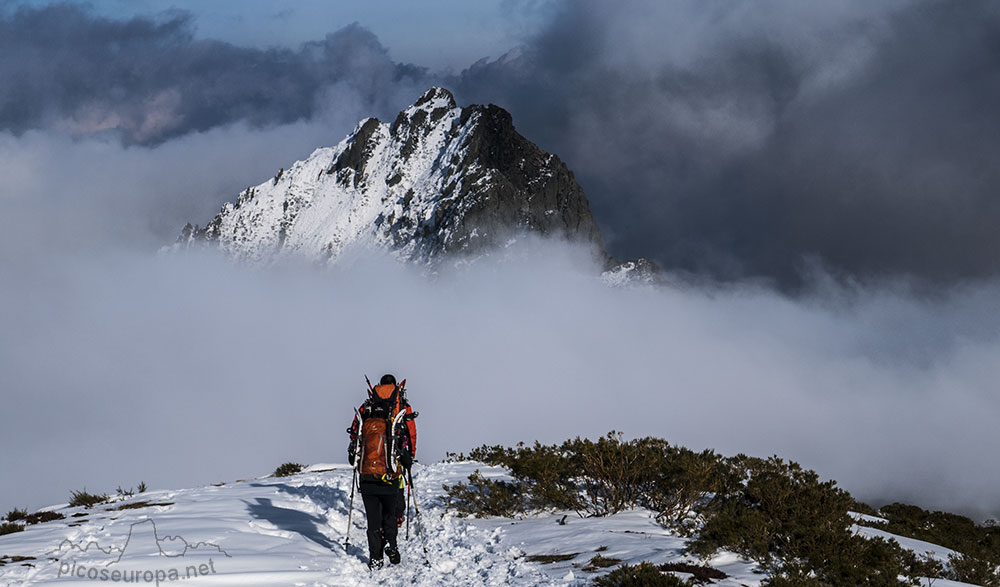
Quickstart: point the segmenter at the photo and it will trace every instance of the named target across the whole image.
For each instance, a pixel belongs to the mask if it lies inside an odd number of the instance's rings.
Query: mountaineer
[[[405,485],[404,472],[408,473],[412,465],[415,452],[416,434],[415,420],[417,413],[412,410],[405,396],[405,379],[398,385],[393,375],[386,373],[373,388],[369,383],[368,398],[358,409],[350,429],[349,460],[360,479],[358,486],[363,500],[367,521],[367,534],[369,550],[369,568],[373,570],[383,567],[383,552],[392,564],[400,564],[400,555],[397,542],[398,529],[406,514],[403,489]]]

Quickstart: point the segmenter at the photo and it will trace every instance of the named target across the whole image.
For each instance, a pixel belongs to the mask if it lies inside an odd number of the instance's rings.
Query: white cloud
[[[759,288],[612,290],[595,279],[584,254],[554,243],[523,244],[506,262],[488,261],[428,278],[385,259],[359,257],[349,266],[320,273],[305,268],[240,269],[212,256],[61,255],[0,285],[0,305],[18,310],[4,314],[0,382],[11,415],[0,434],[5,450],[0,503],[34,507],[64,499],[71,489],[103,490],[145,479],[152,487],[175,487],[264,474],[286,460],[310,462],[345,460],[345,428],[364,393],[363,373],[375,378],[387,371],[409,379],[410,398],[420,414],[419,456],[429,461],[485,443],[557,442],[576,435],[595,437],[615,428],[630,436],[655,435],[693,448],[789,457],[839,482],[864,500],[913,500],[922,505],[980,513],[1000,509],[994,495],[1000,472],[979,455],[1000,439],[992,420],[1000,401],[989,390],[1000,373],[995,319],[996,285],[975,287],[932,302],[889,288],[849,293],[829,291],[795,302]]]

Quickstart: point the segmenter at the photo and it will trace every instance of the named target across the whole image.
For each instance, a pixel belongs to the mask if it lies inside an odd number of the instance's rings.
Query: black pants
[[[367,520],[367,534],[370,560],[382,560],[385,546],[397,547],[397,529],[396,516],[399,492],[395,491],[387,494],[362,494]]]
[[[395,513],[397,520],[397,528],[400,520],[405,520],[406,512],[406,502],[404,493],[404,489],[400,488],[398,494],[396,504]]]

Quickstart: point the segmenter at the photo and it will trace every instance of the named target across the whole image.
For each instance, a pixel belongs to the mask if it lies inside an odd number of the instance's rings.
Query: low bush
[[[619,434],[612,432],[596,441],[578,438],[559,445],[521,444],[514,448],[484,446],[472,451],[468,458],[508,469],[515,481],[504,486],[489,484],[474,490],[493,489],[521,502],[507,506],[508,511],[526,511],[551,509],[576,511],[580,516],[605,516],[639,505],[655,511],[660,522],[669,525],[680,525],[695,504],[708,492],[714,491],[722,482],[724,470],[722,459],[712,451],[697,453],[656,438],[643,438],[624,442]],[[471,508],[492,503],[482,500],[469,502],[468,496],[460,486],[452,486],[455,504],[467,504]],[[488,515],[502,514],[483,512]]]
[[[584,570],[592,570],[590,571],[611,567],[622,563],[621,559],[610,557],[605,557],[599,554],[593,556],[586,567],[584,567]]]
[[[822,481],[815,472],[775,456],[765,459],[743,455],[726,458],[709,451],[697,453],[652,437],[625,441],[614,432],[596,441],[577,438],[558,445],[483,446],[471,452],[468,458],[508,469],[513,481],[492,481],[475,472],[468,483],[446,487],[448,505],[463,514],[501,516],[544,510],[574,510],[581,516],[605,516],[636,506],[653,510],[660,523],[692,537],[687,551],[704,558],[723,548],[758,562],[769,575],[767,585],[786,587],[799,585],[870,586],[915,584],[918,577],[953,578],[990,585],[1000,551],[1000,530],[994,525],[978,527],[961,517],[941,514],[928,520],[921,510],[892,505],[877,512],[891,521],[880,526],[891,532],[930,541],[963,552],[966,556],[953,561],[948,572],[941,564],[900,547],[895,541],[865,538],[854,533],[850,511],[876,512],[830,481]],[[624,582],[637,574],[652,577],[647,568],[626,567],[617,576]],[[946,530],[951,542],[942,539]]]
[[[663,573],[655,566],[647,561],[634,566],[626,564],[621,566],[608,574],[595,579],[593,584],[604,587],[681,587],[691,584],[685,582],[673,575]]]
[[[53,511],[41,511],[24,516],[23,521],[27,524],[31,525],[46,522],[57,520],[64,519],[65,515],[61,513]]]
[[[109,509],[120,511],[134,509],[139,509],[156,506],[163,507],[169,506],[174,504],[174,502],[159,502],[137,501],[120,505]]]
[[[771,575],[766,584],[789,587],[794,585],[871,586],[915,584],[917,578],[941,570],[920,559],[894,542],[858,536],[851,531],[853,520],[848,514],[858,503],[832,481],[821,481],[816,473],[776,457],[763,459],[740,455],[727,460],[728,476],[719,492],[701,509],[706,521],[699,534],[688,546],[689,552],[707,557],[719,549],[732,550],[761,564]]]
[[[568,561],[577,557],[581,553],[565,553],[563,554],[533,555],[526,556],[526,560],[530,562],[538,562],[544,564],[549,564]]]
[[[94,494],[88,493],[85,489],[81,491],[73,491],[71,494],[71,498],[69,504],[70,507],[83,507],[90,508],[96,505],[107,503],[110,499],[108,495],[104,494]]]
[[[273,474],[274,477],[283,477],[295,475],[301,473],[304,468],[304,466],[300,464],[292,462],[287,462],[277,467]]]
[[[994,561],[984,558],[978,558],[966,555],[950,555],[949,560],[950,570],[946,576],[950,579],[961,582],[987,587],[1000,587],[1000,569]]]
[[[116,489],[116,493],[118,497],[124,499],[132,497],[137,493],[144,493],[147,489],[145,482],[140,482],[140,484],[135,488],[124,489],[120,486]]]
[[[525,502],[522,486],[517,483],[511,483],[501,480],[492,480],[485,478],[478,470],[469,476],[468,484],[460,483],[453,486],[443,485],[446,495],[444,499],[446,506],[464,516],[469,515],[479,517],[491,516],[504,517],[512,517],[525,512]]]
[[[22,520],[29,514],[25,509],[21,509],[15,508],[7,513],[3,519],[9,522],[12,522]]]
[[[842,541],[848,537],[851,522],[847,511],[854,500],[831,481],[820,482],[815,472],[803,469],[796,463],[774,457],[763,459],[739,455],[728,461],[728,474],[715,498],[701,509],[708,518],[699,535],[689,546],[689,551],[705,557],[721,548],[729,548],[747,557],[768,564],[773,559],[797,559],[806,556],[821,543],[827,543],[835,538]]]
[[[509,470],[520,490],[520,495],[525,501],[522,509],[527,510],[559,509],[580,511],[584,510],[584,503],[576,489],[574,481],[581,473],[581,467],[578,459],[574,459],[560,446],[546,446],[536,442],[531,448],[522,443],[513,449],[497,446],[479,448],[469,453],[472,459],[494,465],[500,465]]]
[[[25,526],[15,523],[8,522],[0,523],[0,536],[17,532],[24,531]]]
[[[685,563],[666,563],[657,567],[662,571],[678,572],[692,574],[691,582],[695,584],[709,584],[717,580],[725,579],[729,576],[720,570],[708,566]]]
[[[1000,564],[1000,526],[991,521],[981,525],[976,524],[971,518],[946,512],[924,510],[916,506],[894,503],[879,509],[877,514],[888,522],[859,522],[859,524],[878,528],[891,533],[938,544],[963,554],[950,561],[950,569],[941,575],[949,579],[992,587],[1000,584],[1000,574],[997,569]]]

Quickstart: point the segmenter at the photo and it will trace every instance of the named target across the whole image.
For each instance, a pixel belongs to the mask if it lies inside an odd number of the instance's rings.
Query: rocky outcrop
[[[617,264],[605,251],[600,232],[583,191],[566,165],[555,155],[547,153],[517,132],[510,114],[496,105],[458,107],[450,91],[433,87],[388,124],[371,117],[360,122],[353,133],[336,146],[318,149],[308,158],[278,172],[272,179],[243,191],[234,202],[225,204],[219,214],[202,229],[188,225],[181,234],[180,243],[208,242],[216,244],[239,260],[266,261],[288,254],[304,255],[325,262],[334,262],[347,248],[358,245],[385,248],[404,261],[432,264],[457,256],[475,256],[506,245],[524,233],[559,238],[588,245],[605,269],[613,269]]]

